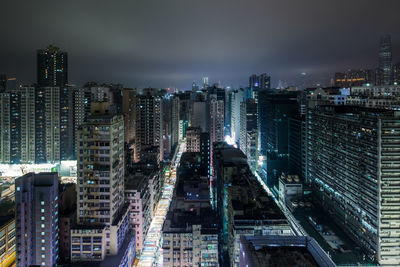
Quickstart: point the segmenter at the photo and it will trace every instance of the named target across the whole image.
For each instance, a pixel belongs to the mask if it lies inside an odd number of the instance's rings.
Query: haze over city
[[[184,1],[180,0],[158,1],[53,1],[43,0],[39,1],[3,1],[0,31],[3,37],[0,46],[0,71],[17,77],[25,84],[34,83],[35,49],[52,44],[58,46],[69,52],[70,83],[80,85],[87,81],[118,82],[132,88],[153,87],[189,89],[193,80],[200,81],[201,77],[208,76],[212,82],[220,81],[225,86],[246,86],[248,74],[267,72],[273,77],[271,86],[276,87],[279,81],[288,86],[302,84],[309,86],[317,84],[328,85],[335,72],[349,69],[372,68],[378,64],[377,54],[380,34],[391,34],[394,50],[394,61],[400,61],[400,33],[398,27],[400,19],[397,13],[400,7],[399,0],[376,1],[351,0],[325,1],[314,0],[300,1],[269,1],[261,0],[239,1]]]

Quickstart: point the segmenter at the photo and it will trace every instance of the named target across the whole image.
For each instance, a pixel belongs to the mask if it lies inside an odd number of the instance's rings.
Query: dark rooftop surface
[[[249,246],[252,251],[255,267],[274,267],[291,266],[314,267],[318,267],[318,265],[312,256],[305,247],[264,247],[260,249],[256,250],[253,246]]]
[[[163,232],[191,232],[191,225],[202,225],[202,233],[217,233],[217,216],[215,212],[211,208],[210,203],[198,202],[186,203],[181,200],[174,200],[172,202],[165,221],[163,227]]]
[[[235,220],[285,220],[287,224],[287,219],[271,197],[265,191],[251,171],[248,165],[246,157],[242,151],[236,148],[225,146],[221,144],[220,148],[215,150],[215,155],[218,166],[219,164],[218,179],[225,176],[225,167],[234,167],[232,171],[225,177],[223,182],[225,187],[228,187],[229,196],[231,201]]]
[[[302,236],[276,236],[271,235],[267,236],[256,236],[252,237],[240,236],[241,250],[248,264],[253,267],[284,266],[299,266],[310,267],[314,266],[327,267],[332,267],[336,266],[330,257],[323,250],[313,238]]]
[[[126,191],[127,190],[137,190],[141,187],[142,183],[146,182],[148,176],[144,174],[137,174],[133,175],[130,175],[125,177],[124,183]]]

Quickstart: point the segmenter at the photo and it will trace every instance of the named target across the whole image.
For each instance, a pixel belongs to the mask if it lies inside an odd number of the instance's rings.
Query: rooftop
[[[242,249],[247,261],[249,267],[286,266],[321,266],[332,267],[336,265],[333,262],[313,238],[302,236],[268,236],[248,237],[242,236],[240,241]]]
[[[148,176],[143,173],[140,173],[136,174],[130,175],[126,177],[124,182],[125,186],[125,190],[140,190],[147,181]]]
[[[188,203],[181,200],[174,199],[172,202],[165,221],[163,227],[162,231],[166,233],[183,232],[192,232],[192,225],[202,225],[202,233],[217,234],[217,217],[216,213],[212,210],[209,202],[192,202]]]

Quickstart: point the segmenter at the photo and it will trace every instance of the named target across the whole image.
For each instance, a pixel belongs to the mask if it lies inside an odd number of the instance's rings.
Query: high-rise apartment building
[[[200,145],[201,165],[201,174],[208,177],[210,174],[210,137],[209,133],[205,132],[200,134]]]
[[[90,88],[84,87],[80,88],[75,88],[74,97],[74,110],[75,122],[76,128],[83,124],[84,120],[86,116],[90,115],[90,106],[91,102],[95,102],[92,100],[92,96]]]
[[[45,49],[41,49],[37,51],[37,85],[40,87],[62,87],[68,84],[68,57],[67,53],[62,51],[57,47],[50,45]]]
[[[244,100],[244,91],[243,89],[239,89],[232,92],[233,96],[232,95],[231,106],[231,136],[236,143],[238,144],[240,140],[240,106],[241,104]]]
[[[162,104],[163,110],[161,118],[162,122],[162,139],[163,145],[162,143],[164,159],[165,158],[169,158],[171,154],[173,148],[172,143],[172,102],[170,98],[166,96],[165,95],[162,99]]]
[[[60,116],[60,87],[45,87],[44,90],[44,117],[37,118],[40,122],[44,121],[44,123],[40,123],[40,125],[45,125],[45,132],[44,139],[41,143],[45,145],[45,158],[42,162],[59,162],[61,158],[60,150],[61,144],[60,131],[61,133]],[[64,133],[64,138],[67,139],[68,133]],[[34,146],[38,149],[39,149],[39,146]],[[70,143],[71,147],[74,143]]]
[[[124,124],[122,116],[109,113],[109,105],[105,102],[100,103],[92,103],[91,114],[78,132],[79,148],[77,153],[78,179],[77,187],[78,201],[77,221],[81,224],[87,223],[98,224],[110,224],[119,213],[124,203],[124,179]]]
[[[391,36],[389,35],[385,35],[380,38],[379,54],[379,84],[382,85],[391,85],[392,83],[393,76],[392,61],[392,49]]]
[[[61,138],[60,134],[61,130],[60,118],[61,120],[60,111],[61,111],[60,104],[60,87],[42,87],[38,88],[35,88],[34,101],[35,106],[34,111],[35,116],[34,121],[34,130],[35,136],[34,140],[35,154],[35,163],[57,162],[61,160],[61,153],[60,149],[61,145]],[[66,137],[74,131],[62,128],[67,132],[63,132],[63,151],[68,152],[71,158],[70,150],[65,146],[73,146],[73,138]],[[72,118],[72,114],[63,114],[62,118],[64,119],[63,123],[67,127],[68,125],[73,127],[72,122],[68,120]],[[64,99],[63,101],[69,101]]]
[[[332,214],[333,219],[371,256],[375,258],[379,263],[394,266],[400,265],[400,252],[398,246],[400,239],[398,230],[400,226],[399,220],[400,192],[398,179],[400,164],[399,156],[400,150],[399,142],[400,138],[399,115],[397,110],[369,108],[358,106],[326,106],[321,105],[308,109],[307,118],[307,172],[308,178],[313,184],[315,195],[328,214]]]
[[[171,142],[173,147],[176,147],[179,141],[179,117],[180,111],[179,97],[175,96],[172,97],[172,101],[171,122]]]
[[[76,158],[75,143],[75,133],[76,127],[74,113],[75,104],[74,106],[75,96],[75,88],[70,86],[60,87],[59,94],[60,103],[59,106],[59,110],[60,138],[60,160],[71,160]]]
[[[77,195],[77,225],[71,228],[72,248],[71,261],[96,261],[103,260],[108,255],[117,255],[123,244],[125,238],[129,238],[128,232],[129,228],[129,217],[128,208],[124,202],[124,120],[122,115],[114,114],[109,110],[110,106],[108,102],[92,103],[90,116],[88,116],[78,132],[78,141],[77,164],[78,168]]]
[[[131,144],[134,140],[135,139],[136,117],[136,94],[137,94],[136,90],[130,89],[124,89],[123,92],[123,105],[122,110],[124,115],[125,133],[125,141],[127,144]]]
[[[246,99],[246,101],[240,103],[240,131],[239,146],[245,155],[249,156],[247,153],[247,134],[252,131],[258,131],[258,108],[257,104],[254,99],[249,98],[251,99]]]
[[[56,266],[58,255],[58,177],[56,173],[41,173],[37,174],[29,173],[16,179],[15,184],[16,223],[17,262],[17,266]]]
[[[213,146],[214,142],[220,142],[224,140],[224,102],[221,100],[217,100],[217,95],[212,94],[211,96],[210,94],[209,105],[209,120],[210,148],[210,155],[211,167],[212,165]]]
[[[35,126],[34,112],[35,108],[34,101],[34,87],[19,87],[11,90],[6,90],[0,94],[0,123],[1,127],[0,138],[0,162],[5,163],[35,163]]]
[[[153,89],[148,89],[143,94],[137,95],[136,102],[136,118],[135,149],[134,154],[135,162],[139,162],[141,159],[141,153],[147,149],[151,147],[156,147],[159,149],[159,153],[158,160],[161,161],[163,160],[163,153],[162,130],[162,99],[160,95]]]

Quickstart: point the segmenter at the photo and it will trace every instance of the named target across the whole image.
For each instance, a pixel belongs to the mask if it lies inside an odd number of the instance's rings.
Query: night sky
[[[211,82],[221,82],[224,86],[247,86],[249,74],[270,73],[274,87],[280,79],[285,85],[316,82],[327,83],[335,71],[343,71],[349,68],[375,67],[378,63],[378,47],[380,34],[392,34],[394,63],[400,61],[400,0],[394,0],[228,0],[141,0],[111,1],[89,0],[47,1],[5,0],[0,5],[0,72],[15,76],[23,83],[34,83],[36,78],[36,49],[52,44],[69,53],[69,82],[80,86],[87,81],[123,83],[127,87],[176,87],[180,89],[189,89],[193,80],[200,80],[202,76],[208,76]]]

